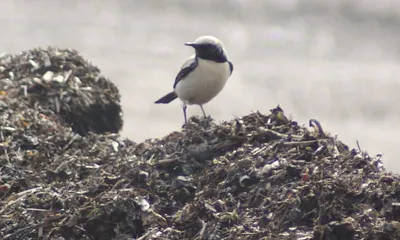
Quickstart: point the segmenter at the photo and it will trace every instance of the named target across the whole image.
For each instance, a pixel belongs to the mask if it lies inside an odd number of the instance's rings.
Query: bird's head
[[[225,49],[223,44],[220,40],[215,37],[211,36],[202,36],[198,38],[193,42],[189,42],[185,43],[186,46],[190,46],[194,48],[196,52],[196,56],[203,59],[216,61],[219,62],[223,62],[227,61],[227,57]]]

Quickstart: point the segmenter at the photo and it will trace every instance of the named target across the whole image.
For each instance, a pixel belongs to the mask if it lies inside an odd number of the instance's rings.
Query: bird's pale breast
[[[192,72],[184,79],[179,82],[176,87],[175,90],[176,93],[181,100],[187,104],[205,104],[216,96],[223,88],[226,82],[230,75],[230,70],[228,62],[218,63],[213,61],[198,59],[198,65],[196,69]]]

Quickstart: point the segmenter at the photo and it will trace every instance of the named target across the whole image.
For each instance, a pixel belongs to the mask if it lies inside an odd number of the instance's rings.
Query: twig
[[[45,209],[30,208],[29,208],[24,209],[28,211],[43,212],[51,212],[51,210]]]
[[[39,223],[34,225],[33,225],[18,229],[18,230],[11,234],[4,236],[3,240],[4,238],[4,240],[7,239],[8,239],[25,231],[30,230],[34,228],[38,227],[44,223]]]
[[[66,72],[64,78],[65,78],[64,81],[67,82],[72,72],[72,70],[68,70],[70,71]]]
[[[340,155],[339,148],[338,150],[337,143],[338,135],[335,135],[334,139],[333,140],[333,151],[334,151],[333,155],[335,158]]]
[[[113,187],[107,190],[102,192],[95,197],[90,200],[79,208],[80,212],[81,211],[87,208],[90,204],[96,200],[100,199],[100,198],[108,192],[114,190],[115,190],[115,188],[119,186],[121,183],[125,181],[125,179],[121,179],[113,185]]]
[[[158,160],[157,164],[162,165],[169,164],[174,162],[180,159],[178,158],[174,158],[170,159],[166,159]]]
[[[4,236],[4,240],[12,238],[12,237],[21,233],[25,231],[31,230],[38,227],[42,226],[50,222],[52,222],[60,219],[66,216],[62,215],[59,215],[61,216],[52,217],[54,218],[47,219],[43,222],[29,226],[19,229],[11,234]]]
[[[295,140],[301,140],[303,137],[299,135],[289,135],[281,133],[278,132],[270,129],[265,129],[260,132],[254,135],[253,138],[256,137],[262,136],[266,136],[271,140],[286,139],[290,137]]]
[[[124,182],[125,182],[125,179],[123,178],[121,179],[117,182],[116,182],[112,188],[109,190],[112,191],[114,190]]]
[[[54,171],[55,172],[59,172],[60,169],[64,166],[68,164],[77,160],[76,158],[73,158],[67,161],[64,161],[59,165],[58,166]]]
[[[4,150],[4,151],[6,158],[7,162],[10,163],[10,161],[7,149]]]
[[[7,210],[10,206],[23,200],[27,195],[35,192],[43,188],[41,187],[36,187],[38,188],[29,189],[19,193],[18,193],[14,195],[19,196],[16,200],[8,202],[0,211],[0,215]]]
[[[362,151],[362,150],[358,141],[359,140],[356,140],[357,146],[359,150],[360,154]]]
[[[147,236],[148,236],[154,232],[155,230],[156,229],[151,229],[151,230],[142,235],[141,237],[137,238],[137,240],[142,240],[147,238]]]
[[[199,233],[198,232],[199,236],[198,238],[200,239],[203,239],[204,235],[207,225],[207,223],[205,223],[205,221],[201,219],[198,219],[198,220],[202,225],[202,227]]]
[[[309,122],[309,126],[312,127],[318,131],[319,136],[324,137],[325,135],[325,134],[321,125],[318,120],[314,119],[310,119]]]
[[[318,143],[326,140],[322,139],[319,139],[317,140],[302,141],[288,142],[284,142],[283,145],[291,146],[294,145],[298,146],[299,145],[303,146],[306,145],[310,145],[316,143]]]
[[[76,140],[81,136],[79,134],[75,134],[69,142],[64,146],[62,150],[64,151],[65,150]]]

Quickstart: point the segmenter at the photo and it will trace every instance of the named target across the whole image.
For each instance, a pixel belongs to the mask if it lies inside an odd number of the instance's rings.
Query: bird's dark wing
[[[233,62],[228,61],[230,69],[230,76],[232,74],[234,67],[232,63]]]
[[[175,79],[175,81],[173,87],[175,89],[178,83],[182,80],[197,67],[198,63],[197,58],[194,56],[193,56],[187,60],[183,65],[180,71],[177,75]]]

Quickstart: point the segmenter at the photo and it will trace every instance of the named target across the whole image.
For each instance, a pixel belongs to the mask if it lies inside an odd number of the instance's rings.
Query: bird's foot
[[[182,124],[182,129],[188,129],[189,125],[190,127],[189,121],[185,121],[183,125]]]
[[[204,129],[208,129],[210,127],[211,123],[214,120],[209,116],[205,117],[205,116],[199,118],[195,117],[191,118],[191,119],[182,125],[182,129],[187,131],[192,130],[198,129],[198,130],[202,128]]]
[[[206,129],[210,126],[212,121],[213,121],[212,117],[210,115],[206,117],[205,115],[203,118],[203,124],[202,124],[205,129]]]

